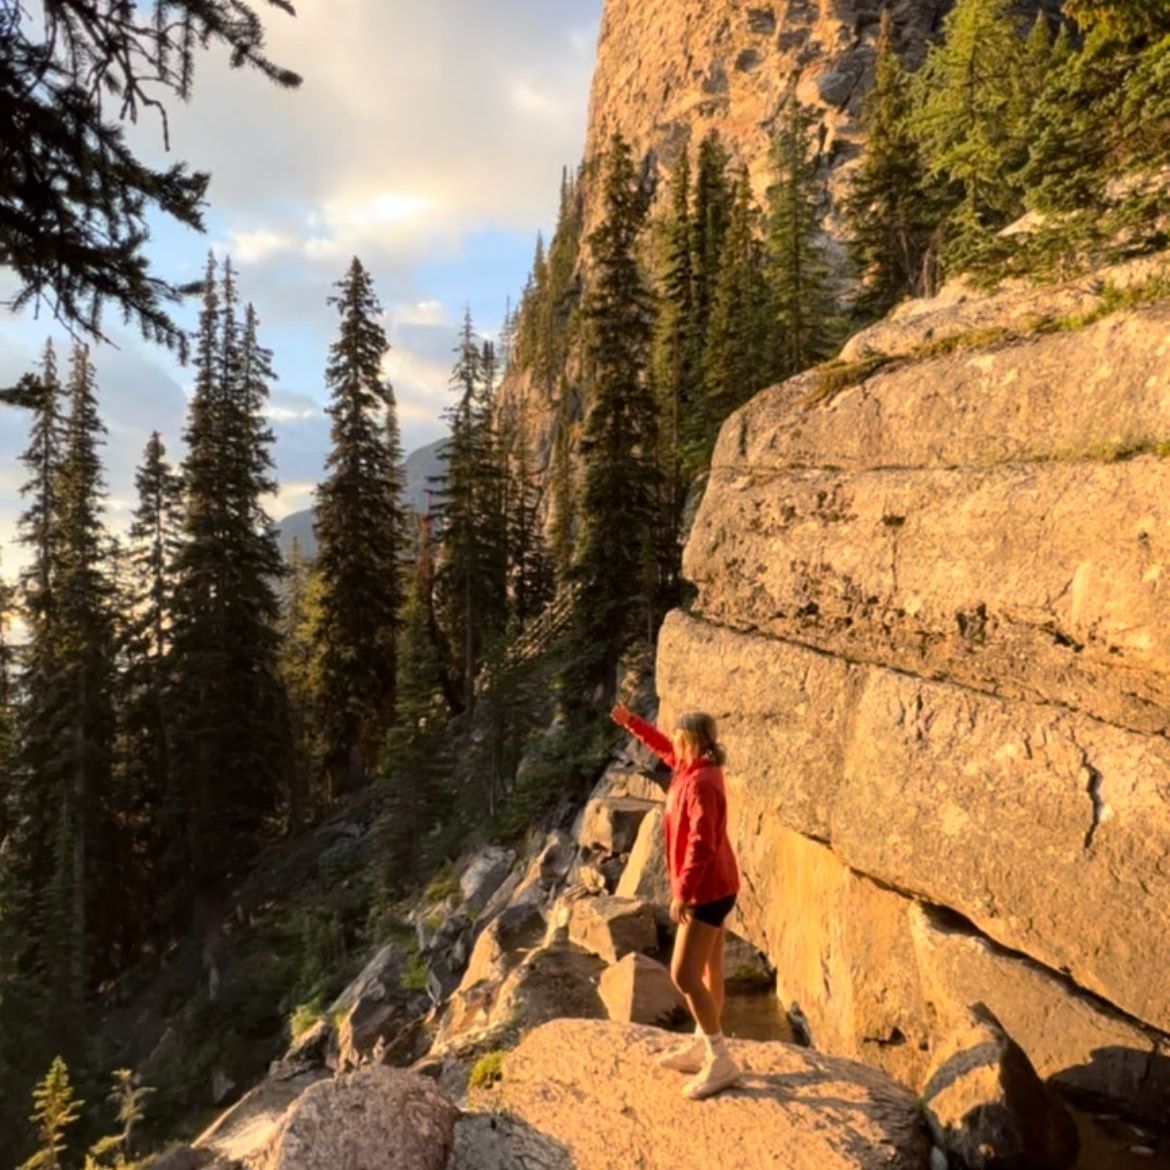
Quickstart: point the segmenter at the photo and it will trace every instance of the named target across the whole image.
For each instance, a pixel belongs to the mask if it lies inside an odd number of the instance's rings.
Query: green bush
[[[494,1050],[481,1055],[471,1070],[469,1083],[472,1088],[488,1089],[503,1078],[502,1064],[507,1053],[503,1050]]]

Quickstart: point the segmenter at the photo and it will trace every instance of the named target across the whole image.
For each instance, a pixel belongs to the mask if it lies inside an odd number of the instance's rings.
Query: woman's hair
[[[725,764],[726,754],[722,746],[718,743],[716,721],[709,715],[702,712],[688,712],[679,716],[676,722],[675,731],[684,757],[688,759],[705,758],[718,765]]]

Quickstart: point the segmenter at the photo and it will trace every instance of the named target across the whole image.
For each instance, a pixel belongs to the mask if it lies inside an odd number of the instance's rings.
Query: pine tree
[[[565,581],[569,575],[575,550],[577,527],[577,495],[575,470],[573,456],[573,440],[576,427],[576,403],[579,395],[570,387],[567,376],[562,375],[554,404],[553,443],[551,475],[551,515],[549,527],[550,551],[554,572],[559,583]]]
[[[1031,151],[1023,176],[1030,205],[1042,211],[1059,213],[1065,223],[1057,227],[1076,244],[1079,236],[1108,235],[1122,226],[1114,215],[1102,220],[1101,212],[1110,208],[1109,185],[1128,169],[1148,172],[1170,160],[1165,127],[1170,124],[1170,13],[1161,5],[1128,0],[1114,4],[1082,0],[1066,5],[1066,14],[1078,22],[1084,43],[1078,51],[1070,51],[1067,26],[1063,26],[1053,51],[1054,63],[1030,121]],[[1156,216],[1137,200],[1132,223],[1141,230]]]
[[[399,635],[399,696],[395,723],[386,740],[382,769],[389,791],[390,811],[380,843],[383,860],[383,885],[394,891],[405,889],[421,869],[423,837],[444,814],[443,789],[449,763],[445,749],[446,704],[441,652],[435,637],[437,627],[434,598],[435,583],[430,518],[420,516]]]
[[[310,821],[317,807],[329,794],[318,786],[323,757],[318,701],[322,691],[321,644],[318,633],[322,617],[322,583],[312,564],[305,556],[299,538],[294,537],[290,552],[280,627],[280,670],[289,705],[290,732],[293,748],[293,767],[290,784],[289,823],[293,829]]]
[[[1027,157],[1026,130],[1019,120],[1018,79],[1024,71],[1024,47],[1010,0],[959,0],[944,22],[944,39],[933,47],[915,80],[913,128],[929,179],[948,186],[947,240],[943,257],[949,271],[960,270],[985,254],[994,234],[1023,211],[1022,169]]]
[[[21,1165],[19,1170],[62,1170],[62,1155],[66,1150],[65,1131],[78,1120],[83,1103],[76,1098],[69,1080],[68,1069],[62,1057],[56,1056],[46,1074],[34,1091],[34,1110],[30,1118],[35,1126],[39,1147],[36,1153]]]
[[[664,229],[662,269],[659,276],[659,296],[652,350],[652,375],[660,412],[660,461],[664,483],[665,562],[662,573],[669,582],[677,576],[681,559],[677,549],[688,482],[696,470],[695,459],[687,455],[701,445],[703,431],[700,394],[695,359],[697,350],[692,332],[695,316],[694,297],[693,228],[691,210],[691,172],[688,154],[683,153],[671,182],[668,213]]]
[[[696,370],[701,369],[701,351],[708,333],[724,240],[730,223],[733,195],[727,175],[729,156],[716,131],[711,131],[700,144],[697,157],[692,221],[692,265],[693,279],[691,335],[697,351],[691,361]]]
[[[181,800],[173,776],[173,681],[171,653],[175,612],[176,564],[182,541],[183,480],[167,459],[165,447],[158,432],[152,432],[136,474],[137,503],[128,534],[127,573],[120,638],[119,720],[115,806],[123,829],[119,859],[119,882],[138,912],[121,916],[120,927],[124,950],[132,953],[158,925],[158,893],[175,887],[181,858]]]
[[[173,644],[175,691],[174,769],[177,789],[183,794],[188,880],[199,905],[215,897],[225,879],[242,871],[251,859],[262,818],[275,806],[288,763],[287,714],[277,672],[278,610],[275,585],[283,570],[274,531],[260,501],[275,489],[271,474],[271,431],[262,414],[270,376],[268,354],[258,345],[256,315],[248,308],[242,336],[235,313],[236,296],[230,264],[225,265],[222,287],[217,287],[214,259],[210,259],[195,346],[195,388],[190,408],[184,478],[186,489],[183,545],[177,560]]]
[[[769,318],[770,297],[756,223],[758,215],[747,174],[742,172],[736,184],[732,215],[723,250],[705,354],[705,399],[702,412],[707,427],[702,449],[704,465],[708,460],[722,422],[762,385],[769,380],[772,334],[776,328]]]
[[[873,88],[867,97],[862,120],[867,135],[864,153],[845,204],[845,215],[850,233],[849,254],[863,281],[855,306],[863,320],[883,316],[902,298],[923,293],[923,263],[938,212],[931,205],[917,144],[910,129],[911,79],[897,53],[891,9],[883,8]]]
[[[67,1003],[72,1012],[81,1013],[92,959],[97,958],[96,975],[109,974],[108,957],[91,954],[91,941],[112,938],[119,892],[99,863],[114,847],[110,797],[114,723],[112,701],[115,644],[112,611],[113,591],[107,564],[108,540],[102,517],[104,486],[99,450],[105,431],[97,412],[94,373],[87,349],[78,346],[73,353],[68,391],[70,405],[60,477],[59,530],[61,561],[58,592],[59,640],[58,708],[64,737],[56,754],[61,784],[59,842],[69,841],[70,856],[58,852],[57,863],[66,869],[58,874],[53,886],[69,896]],[[56,906],[53,920],[64,910]]]
[[[452,697],[454,709],[471,713],[475,703],[475,679],[486,648],[505,631],[507,616],[506,518],[502,512],[502,478],[494,408],[494,354],[481,345],[468,310],[460,335],[450,384],[458,400],[445,412],[452,434],[443,456],[445,465],[437,513],[442,554],[437,573],[437,587],[446,635],[455,652],[459,689]]]
[[[656,623],[657,526],[660,522],[656,403],[646,377],[652,326],[652,297],[638,260],[638,243],[648,215],[650,193],[634,164],[630,147],[620,135],[613,136],[606,159],[603,221],[588,239],[594,279],[585,300],[586,338],[585,366],[589,405],[581,446],[584,465],[579,550],[572,574],[581,587],[576,643],[582,690],[570,699],[579,703],[599,684],[603,694],[612,694],[619,655],[633,636],[652,637]]]
[[[791,111],[776,139],[774,158],[778,181],[772,190],[767,245],[778,349],[773,361],[776,377],[789,377],[830,356],[835,348],[839,331],[839,315],[833,292],[831,271],[821,239],[821,208],[824,196],[824,186],[813,141],[814,116],[811,110],[797,107]]]
[[[382,312],[369,275],[356,256],[330,303],[336,305],[341,319],[340,336],[331,348],[326,378],[331,393],[332,445],[327,464],[329,476],[317,491],[317,570],[321,585],[321,620],[317,630],[321,689],[318,699],[325,765],[333,795],[362,786],[369,778],[394,711],[396,678],[396,643],[402,600],[401,578],[404,535],[401,452],[394,396],[381,371],[390,346],[380,321]]]

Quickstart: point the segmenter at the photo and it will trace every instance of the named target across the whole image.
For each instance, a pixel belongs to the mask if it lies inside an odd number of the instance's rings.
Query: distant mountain
[[[422,513],[428,510],[428,494],[433,488],[432,479],[440,474],[442,469],[441,456],[447,442],[445,438],[413,451],[405,460],[406,483],[404,497],[404,505],[416,512]],[[311,557],[316,555],[316,541],[313,530],[316,510],[311,508],[288,515],[277,524],[278,538],[282,554],[288,559],[294,538],[298,540],[305,555]]]

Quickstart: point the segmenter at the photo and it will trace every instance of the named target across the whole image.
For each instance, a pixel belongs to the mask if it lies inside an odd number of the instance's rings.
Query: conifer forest
[[[562,170],[551,237],[537,236],[530,275],[498,328],[480,328],[469,308],[451,337],[441,465],[422,512],[409,501],[381,273],[355,255],[317,299],[333,340],[314,379],[327,405],[330,450],[313,498],[315,547],[282,553],[270,505],[278,488],[269,399],[275,377],[264,312],[229,253],[208,252],[201,280],[183,289],[157,275],[149,262],[150,215],[200,227],[208,175],[142,162],[125,119],[182,101],[201,83],[193,63],[207,45],[260,75],[253,84],[295,89],[301,79],[267,57],[263,29],[292,5],[218,0],[78,4],[45,0],[41,25],[15,0],[0,0],[0,264],[14,279],[13,312],[39,305],[70,330],[0,396],[0,409],[22,420],[20,570],[0,580],[0,1166],[5,1170],[101,1170],[140,1165],[193,1122],[197,1088],[220,1066],[242,1082],[279,1053],[297,1013],[320,1014],[364,950],[403,928],[395,908],[476,841],[515,841],[581,803],[619,738],[607,714],[645,670],[664,616],[690,599],[681,558],[724,423],[759,390],[806,373],[812,394],[853,369],[836,356],[849,335],[962,273],[976,283],[1066,280],[1106,260],[1164,248],[1170,187],[1151,180],[1170,169],[1170,9],[1148,0],[1074,0],[1022,10],[1010,0],[957,0],[920,57],[905,58],[887,5],[862,118],[865,138],[842,198],[832,196],[818,116],[791,94],[774,127],[766,182],[718,132],[688,142],[669,169],[615,132],[600,156]],[[108,503],[104,390],[93,363],[115,316],[183,360],[192,386],[182,433],[152,433],[137,467],[132,512],[113,518]],[[377,857],[337,901],[278,912],[260,894],[246,914],[239,898],[261,863],[350,806],[376,809]],[[188,989],[169,983],[175,1043],[146,1069],[130,1068],[111,1018],[154,977],[189,964]],[[552,422],[537,438],[532,403],[546,403]],[[198,305],[195,329],[182,325],[179,303]],[[1026,215],[1031,231],[1003,232]]]

